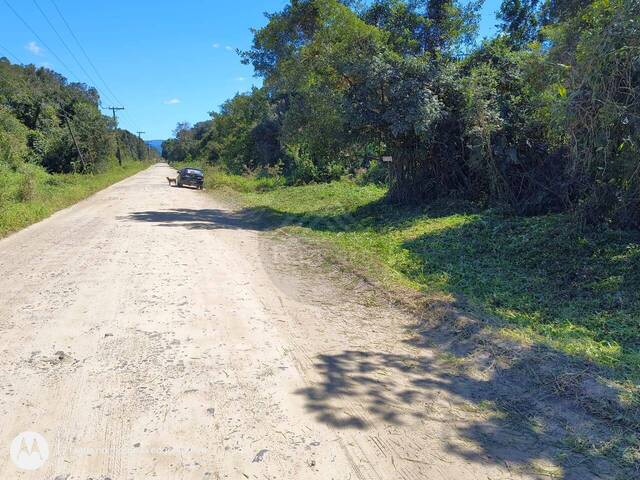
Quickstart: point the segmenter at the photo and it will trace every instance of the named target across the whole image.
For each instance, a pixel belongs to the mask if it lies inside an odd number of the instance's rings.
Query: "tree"
[[[625,226],[640,226],[640,201],[638,55],[638,0],[504,0],[500,12],[502,35],[475,45],[479,3],[453,0],[376,0],[370,3],[332,0],[294,0],[279,12],[268,15],[268,24],[254,33],[253,47],[241,55],[263,79],[263,87],[233,97],[204,124],[176,131],[176,139],[165,143],[166,154],[179,158],[195,156],[217,162],[238,173],[267,169],[282,172],[291,183],[332,180],[369,164],[372,158],[391,155],[389,195],[393,200],[419,204],[452,195],[530,215],[571,208],[590,221],[605,221]],[[49,115],[28,103],[19,109],[25,117],[39,121]]]
[[[7,59],[0,59],[0,111],[4,121],[0,125],[0,141],[6,145],[10,145],[12,162],[20,160],[42,165],[51,172],[77,172],[81,173],[96,172],[106,168],[109,158],[115,153],[110,131],[114,127],[110,119],[101,114],[99,107],[99,96],[96,89],[80,83],[70,83],[61,75],[51,70],[30,65],[24,66],[12,65]],[[26,144],[24,149],[22,141],[15,139],[26,135]],[[16,129],[16,122],[21,126]]]
[[[540,0],[503,0],[498,15],[501,30],[505,33],[510,43],[517,48],[522,48],[537,38],[540,26],[539,14]]]
[[[350,64],[366,59],[385,47],[385,35],[379,30],[365,23],[351,10],[336,0],[310,0],[293,3],[279,14],[272,15],[267,26],[256,32],[253,50],[244,53],[245,61],[250,61],[258,73],[265,77],[264,87],[272,106],[271,114],[281,126],[280,140],[285,171],[292,179],[325,180],[339,176],[346,167],[349,150],[353,148],[353,135],[345,121],[345,93],[357,79],[350,78],[348,70]]]
[[[415,4],[418,9],[423,12],[424,21],[420,33],[424,51],[433,55],[458,56],[467,48],[472,45],[478,30],[479,12],[484,0],[471,1],[463,5],[455,0],[416,0]]]
[[[389,43],[393,50],[404,55],[420,55],[424,50],[424,46],[420,39],[420,32],[425,26],[425,18],[410,4],[403,0],[377,0],[370,5],[361,15],[362,19],[369,24],[389,33]]]

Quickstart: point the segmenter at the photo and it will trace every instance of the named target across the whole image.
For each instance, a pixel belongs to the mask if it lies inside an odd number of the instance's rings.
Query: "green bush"
[[[35,199],[37,191],[36,180],[32,176],[28,175],[23,175],[17,191],[17,198],[18,202],[24,203],[29,202]]]
[[[291,184],[302,184],[311,182],[317,180],[318,176],[318,169],[312,160],[308,153],[304,152],[300,146],[294,145],[289,145],[286,150],[290,159],[288,171],[288,178]]]
[[[27,143],[28,129],[14,116],[4,107],[0,104],[0,162],[10,166],[15,169],[25,160],[28,152]]]
[[[126,161],[122,168],[113,163],[104,171],[98,174],[49,174],[40,166],[27,163],[23,164],[16,170],[0,163],[0,238],[12,232],[43,219],[58,210],[67,207],[105,187],[139,171],[147,165],[140,162]]]
[[[606,221],[623,227],[640,228],[640,21],[640,2],[625,0],[598,0],[589,5],[581,14],[552,31],[559,48],[566,53],[568,41],[577,43],[570,51],[571,74],[567,77],[567,109],[566,118],[571,140],[572,173],[581,194],[578,198],[580,214],[589,223]]]
[[[99,107],[100,100],[96,90],[82,84],[68,82],[65,78],[49,69],[29,66],[13,65],[4,58],[0,58],[0,162],[17,167],[24,161],[45,167],[49,172],[68,173],[96,173],[106,169],[109,159],[115,155],[116,135],[124,158],[146,159],[148,149],[141,140],[129,132],[116,129],[111,119],[102,114]]]
[[[364,185],[368,183],[379,185],[387,185],[389,178],[389,167],[384,162],[377,160],[372,160],[368,168],[361,169],[357,174],[355,180],[360,185]]]

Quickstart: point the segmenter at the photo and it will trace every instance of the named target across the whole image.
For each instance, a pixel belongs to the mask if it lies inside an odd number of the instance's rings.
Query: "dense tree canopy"
[[[5,58],[0,58],[0,162],[16,167],[24,161],[43,166],[50,172],[71,172],[88,173],[102,170],[111,156],[115,155],[115,137],[113,133],[115,126],[110,118],[101,114],[99,107],[99,97],[96,90],[83,84],[70,83],[62,76],[46,68],[37,68],[32,65],[25,66],[13,65]],[[143,141],[126,131],[118,129],[117,138],[126,155],[131,158],[144,159],[149,154]]]
[[[526,215],[571,208],[584,220],[640,228],[639,84],[640,67],[639,0],[504,0],[498,16],[501,32],[497,37],[479,42],[476,36],[480,3],[457,0],[377,0],[365,3],[333,0],[292,0],[282,11],[268,15],[268,25],[254,32],[253,47],[241,55],[263,81],[263,86],[229,100],[210,120],[190,129],[179,128],[176,138],[165,145],[167,159],[202,158],[239,173],[260,169],[285,176],[293,183],[328,180],[367,169],[381,169],[380,156],[391,156],[393,160],[387,170],[391,199],[404,202],[423,202],[448,195],[501,206]]]

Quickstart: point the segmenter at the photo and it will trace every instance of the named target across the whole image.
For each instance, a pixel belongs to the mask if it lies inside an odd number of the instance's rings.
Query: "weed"
[[[25,174],[21,178],[17,193],[17,202],[24,203],[33,201],[36,196],[36,181],[31,175]]]
[[[126,162],[123,167],[113,165],[103,173],[91,175],[61,174],[50,175],[41,168],[34,165],[23,164],[17,171],[0,166],[0,173],[2,180],[0,196],[0,238],[49,216],[56,211],[71,205],[92,194],[145,168],[146,164],[139,162]]]

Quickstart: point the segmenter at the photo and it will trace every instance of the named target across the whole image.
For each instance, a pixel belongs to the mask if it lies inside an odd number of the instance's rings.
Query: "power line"
[[[74,144],[80,159],[83,170],[86,169],[86,163],[83,155],[80,149],[77,141],[72,129],[70,122],[71,118],[67,115],[62,105],[55,100],[52,100],[55,105],[60,109],[57,114],[62,116],[68,128]],[[13,57],[15,61],[19,64],[25,64],[7,48],[0,44],[0,48],[6,52]]]
[[[132,126],[134,131],[138,129],[138,126],[134,120],[128,113],[126,110],[124,113],[124,117],[130,122]]]
[[[48,45],[40,36],[29,24],[11,5],[7,0],[4,0],[4,2],[13,13],[42,44],[46,48],[52,53],[52,54],[69,73],[78,80],[80,79],[57,54]]]
[[[75,33],[70,24],[54,0],[49,0],[72,37],[93,71],[104,86],[106,92],[108,92],[115,104],[123,104],[123,103],[114,92],[101,74],[97,68],[76,34]],[[126,110],[123,115],[131,124],[134,129],[138,129],[136,123],[130,116]]]
[[[77,45],[96,75],[101,81],[111,96],[112,96],[116,103],[123,104],[109,87],[107,83],[99,72],[84,48],[68,22],[57,5],[54,0],[50,0],[50,2],[54,7],[60,17]]]
[[[14,61],[18,64],[22,64],[23,63],[12,51],[0,44],[0,49],[4,50],[9,56],[10,57],[12,57]]]
[[[62,44],[73,59],[92,84],[97,86],[97,83],[92,77],[85,69],[83,65],[79,62],[77,58],[58,31],[49,18],[40,6],[37,1],[38,0],[33,0],[34,5],[35,5],[45,19],[48,24],[54,32]]]
[[[74,72],[56,53],[31,26],[15,9],[7,0],[2,0],[13,13],[25,26],[55,58],[76,80],[80,81],[80,79]],[[106,89],[116,101],[115,103],[122,103],[110,88],[93,63],[86,51],[82,46],[77,36],[76,36],[60,10],[53,0],[50,1],[67,28],[90,65],[104,85]],[[60,35],[39,6],[35,0],[33,1],[36,5],[65,47],[76,61],[85,74],[93,81],[86,71],[78,61]],[[135,124],[125,112],[126,116],[133,125],[134,129],[137,127]],[[22,63],[15,55],[11,54],[20,63]],[[9,49],[3,48],[9,53]]]
[[[37,1],[38,0],[33,0],[34,5],[35,5],[45,19],[48,24],[54,32],[62,44],[78,66],[86,76],[93,87],[97,89],[98,88],[98,84],[93,77],[84,67],[52,22],[48,16],[44,11]],[[114,100],[106,95],[105,95],[110,102]],[[103,93],[107,93],[103,91]]]

